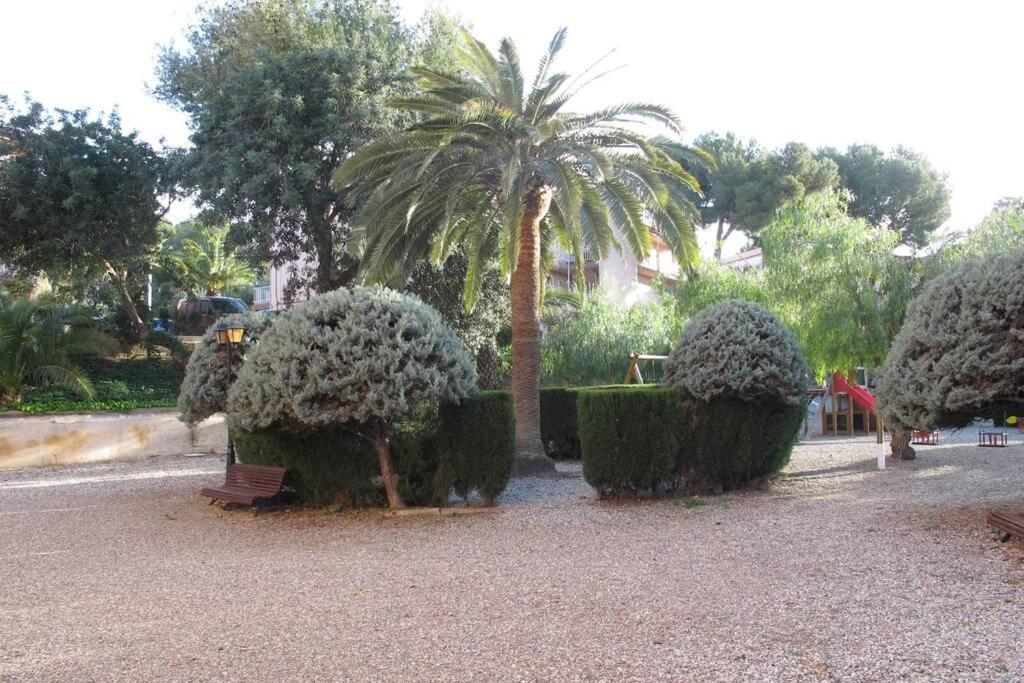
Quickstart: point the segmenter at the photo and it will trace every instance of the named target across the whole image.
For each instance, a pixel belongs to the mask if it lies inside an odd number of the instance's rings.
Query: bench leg
[[[215,498],[211,498],[210,502],[207,504],[210,505],[215,504],[216,500]]]

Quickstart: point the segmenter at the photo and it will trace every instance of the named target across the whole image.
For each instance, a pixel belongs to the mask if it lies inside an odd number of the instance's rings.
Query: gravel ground
[[[768,489],[699,500],[599,504],[579,478],[517,480],[494,515],[384,520],[372,513],[273,512],[258,516],[206,506],[198,488],[219,479],[222,465],[214,458],[159,457],[137,462],[0,472],[0,679],[89,680],[537,679],[866,680],[1024,680],[1020,635],[1024,617],[1024,552],[1018,543],[999,544],[983,523],[986,508],[1024,508],[1024,440],[1015,433],[1007,449],[977,449],[971,429],[934,447],[922,447],[915,462],[891,462],[885,473],[874,470],[877,446],[869,439],[819,439],[799,446],[787,471]]]

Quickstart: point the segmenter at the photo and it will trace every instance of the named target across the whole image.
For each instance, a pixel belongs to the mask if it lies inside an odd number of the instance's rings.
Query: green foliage
[[[196,221],[188,221],[175,226],[173,235],[163,243],[159,260],[162,274],[178,284],[186,294],[191,296],[218,295],[227,291],[253,282],[253,271],[249,266],[229,253],[226,243],[229,232],[228,225],[208,226]]]
[[[246,359],[228,396],[228,420],[233,428],[254,431],[272,428],[299,431],[312,427],[342,426],[379,435],[382,429],[426,403],[457,401],[475,391],[475,369],[463,344],[443,322],[438,313],[417,298],[378,287],[355,287],[318,295],[279,314]]]
[[[577,459],[581,458],[577,418],[577,398],[582,389],[573,387],[547,387],[540,390],[540,419],[541,435],[547,455],[556,459]]]
[[[435,442],[444,464],[446,475],[459,495],[467,499],[472,490],[477,490],[487,504],[493,504],[495,497],[507,487],[515,459],[515,429],[512,396],[508,391],[486,391],[464,399],[458,404],[442,405],[440,409],[440,426]]]
[[[672,389],[656,386],[634,386],[627,387],[603,387],[581,390],[578,399],[578,420],[584,479],[597,490],[599,497],[643,494],[648,489],[657,493],[662,485],[672,483],[682,436],[682,394]]]
[[[177,405],[181,413],[181,419],[192,427],[216,413],[225,411],[230,377],[237,375],[246,355],[257,342],[272,320],[269,316],[250,312],[225,316],[222,320],[230,324],[239,324],[247,329],[245,337],[233,354],[233,368],[229,371],[227,364],[227,351],[217,340],[214,325],[204,333],[199,343],[189,358],[184,377],[178,394]]]
[[[678,345],[667,361],[669,372],[668,383],[706,402],[719,397],[747,400],[771,399],[789,403],[802,403],[810,375],[801,351],[791,333],[770,312],[752,302],[728,301],[711,307],[691,321],[684,330]]]
[[[484,266],[498,254],[503,275],[509,276],[517,257],[520,223],[528,203],[536,207],[542,189],[552,191],[551,207],[542,226],[541,244],[548,248],[557,241],[580,261],[587,246],[601,259],[608,255],[621,236],[636,255],[645,256],[650,246],[649,224],[658,229],[684,267],[694,264],[698,256],[694,227],[699,215],[690,198],[701,188],[688,167],[706,163],[708,155],[664,136],[648,138],[628,127],[639,122],[654,122],[677,136],[680,124],[670,112],[654,104],[626,104],[583,115],[563,111],[578,89],[570,77],[550,70],[566,36],[562,29],[552,41],[532,85],[525,81],[516,47],[509,38],[502,41],[497,56],[474,37],[464,33],[456,55],[459,69],[416,67],[420,89],[414,96],[393,100],[393,106],[422,117],[414,125],[365,146],[342,163],[333,181],[338,189],[354,184],[354,196],[364,201],[356,220],[365,276],[374,281],[400,282],[426,253],[439,262],[457,248],[466,248],[468,263],[464,294],[469,308],[477,302],[483,283]]]
[[[949,218],[951,196],[947,176],[936,171],[924,156],[903,147],[897,147],[888,155],[874,145],[859,144],[850,146],[844,153],[834,149],[825,149],[818,152],[818,158],[834,160],[838,168],[842,185],[852,193],[853,197],[849,205],[849,212],[852,216],[864,219],[874,226],[886,228],[896,232],[899,243],[921,248],[929,242],[931,234]]]
[[[780,209],[796,204],[814,193],[834,188],[839,180],[836,165],[832,160],[816,158],[806,146],[798,143],[790,143],[780,150],[762,151],[754,141],[744,142],[731,133],[723,137],[713,132],[697,137],[695,144],[711,153],[718,161],[717,169],[706,171],[704,181],[709,190],[700,202],[703,224],[717,224],[716,255],[720,255],[722,244],[735,229],[750,237],[755,237],[770,223]]]
[[[841,369],[879,364],[901,325],[906,307],[921,279],[918,263],[905,260],[893,254],[898,235],[887,229],[873,227],[846,214],[842,196],[823,191],[797,205],[781,210],[770,226],[761,233],[760,240],[763,249],[764,267],[743,271],[706,263],[695,277],[679,284],[676,294],[681,316],[690,317],[723,300],[738,299],[756,302],[776,314],[795,335],[817,377]]]
[[[39,414],[57,412],[85,412],[110,411],[125,412],[138,409],[161,408],[168,408],[175,407],[176,403],[175,399],[171,398],[83,401],[75,401],[51,398],[44,400],[26,400],[6,406],[0,405],[0,412],[11,410],[27,413]]]
[[[805,402],[793,403],[770,399],[754,401],[720,397],[709,401],[689,398],[684,403],[683,428],[676,470],[682,478],[689,493],[732,489],[780,471],[788,462],[793,448],[798,440],[806,414]]]
[[[30,273],[45,271],[52,276],[76,277],[81,282],[92,282],[108,274],[131,306],[128,289],[130,273],[147,271],[160,241],[159,224],[163,211],[158,196],[173,189],[167,185],[166,160],[133,133],[123,133],[117,114],[101,119],[90,119],[88,111],[57,111],[55,116],[48,114],[40,104],[28,100],[25,112],[18,112],[0,95],[0,227],[0,259]]]
[[[96,394],[89,377],[77,362],[77,355],[115,353],[116,345],[112,339],[93,328],[89,311],[79,307],[59,304],[39,299],[14,301],[4,292],[0,291],[0,405],[7,405],[18,400],[23,388],[28,384],[57,387],[74,393],[79,398],[92,399]]]
[[[316,273],[296,273],[317,291],[329,291],[352,280],[358,263],[346,252],[352,210],[330,186],[330,176],[340,162],[359,147],[408,121],[384,104],[408,90],[406,71],[421,47],[435,57],[444,53],[445,36],[433,32],[452,31],[452,27],[435,19],[428,27],[427,35],[421,36],[400,23],[397,8],[388,0],[285,0],[274,2],[235,0],[203,7],[188,37],[188,49],[165,48],[160,58],[158,96],[191,116],[193,146],[181,168],[186,184],[198,191],[199,201],[214,216],[231,224],[231,241],[256,263],[292,261],[303,255],[315,255]]]
[[[1024,248],[1024,198],[1007,197],[997,202],[993,209],[980,224],[966,234],[942,247],[928,262],[927,267],[928,274],[935,276],[956,265],[991,255]]]
[[[1024,250],[1017,250],[1001,256],[963,263],[928,283],[909,307],[906,320],[888,356],[878,388],[879,408],[887,421],[908,430],[963,426],[975,417],[992,417],[1005,408],[1013,415],[1024,403]]]
[[[670,295],[662,295],[651,301],[631,306],[621,304],[599,289],[583,301],[579,308],[564,306],[549,311],[544,318],[545,333],[542,342],[542,382],[546,385],[586,386],[621,382],[628,366],[629,353],[667,355],[674,345],[682,329],[682,321]],[[656,373],[651,379],[657,380],[658,368],[645,368],[646,374]]]
[[[437,266],[424,259],[413,269],[405,289],[436,309],[464,343],[474,358],[485,345],[493,344],[497,332],[509,325],[509,308],[508,285],[500,274],[495,263],[484,265],[479,303],[472,311],[467,311],[463,297],[465,279],[469,266],[465,250],[460,249],[451,254],[443,264]]]

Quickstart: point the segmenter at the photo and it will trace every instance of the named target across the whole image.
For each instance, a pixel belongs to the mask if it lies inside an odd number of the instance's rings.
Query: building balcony
[[[265,310],[271,307],[271,289],[270,285],[261,285],[253,288],[253,310]]]

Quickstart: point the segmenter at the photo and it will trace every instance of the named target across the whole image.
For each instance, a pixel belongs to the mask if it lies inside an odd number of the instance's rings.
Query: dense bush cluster
[[[707,401],[720,397],[730,397],[748,400],[773,399],[795,404],[803,400],[810,375],[809,369],[793,336],[772,314],[757,304],[743,301],[727,301],[709,308],[690,322],[683,331],[680,341],[667,362],[668,384],[685,391],[691,396]]]
[[[438,410],[428,406],[411,419],[398,422],[391,431],[390,442],[402,500],[408,505],[446,505],[453,488],[460,496],[467,497],[475,490],[489,504],[506,487],[514,459],[514,420],[510,392],[482,392],[455,404],[445,404]],[[379,505],[386,501],[378,479],[380,474],[373,446],[364,438],[341,428],[322,428],[295,435],[278,431],[249,432],[232,430],[239,456],[246,463],[288,467],[287,482],[301,502],[314,505],[339,504],[345,506]]]
[[[580,459],[579,435],[577,421],[577,401],[581,388],[575,387],[552,387],[540,389],[540,424],[542,441],[547,455],[555,459]]]
[[[1024,251],[1016,251],[995,258],[972,262],[958,267],[930,282],[909,307],[907,317],[886,360],[878,388],[879,406],[884,418],[896,427],[906,430],[928,430],[943,426],[962,427],[975,417],[993,417],[1005,409],[1012,415],[1024,405]]]
[[[455,402],[475,391],[475,368],[464,346],[436,312],[415,297],[378,287],[355,287],[318,295],[283,312],[263,335],[238,374],[229,397],[229,423],[236,429],[260,430],[270,428],[299,431],[312,427],[348,426],[390,422],[410,414],[421,402]]]
[[[197,347],[190,356],[178,395],[178,404],[182,420],[191,426],[203,421],[214,414],[225,410],[229,383],[226,349],[217,341],[214,325],[203,334]],[[242,365],[245,354],[258,343],[260,337],[271,321],[270,317],[253,312],[228,315],[221,320],[232,325],[240,324],[246,328],[246,336],[234,355],[234,366],[229,374],[236,374]]]
[[[758,403],[729,398],[701,401],[671,387],[633,386],[588,388],[579,394],[579,424],[584,478],[603,496],[642,495],[647,491],[657,493],[682,487],[689,493],[724,490],[740,486],[778,471],[786,464],[797,440],[804,415],[803,405],[778,401]]]

